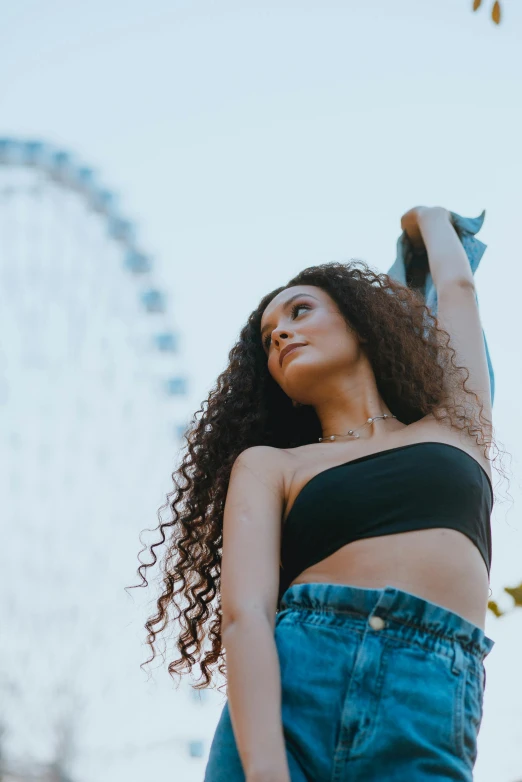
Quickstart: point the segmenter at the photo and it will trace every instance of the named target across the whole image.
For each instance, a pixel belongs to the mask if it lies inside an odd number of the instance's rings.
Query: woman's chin
[[[294,360],[294,364],[284,371],[283,374],[281,385],[284,390],[292,399],[300,401],[304,389],[309,389],[311,385],[321,382],[321,374],[316,367],[308,365],[304,362]]]

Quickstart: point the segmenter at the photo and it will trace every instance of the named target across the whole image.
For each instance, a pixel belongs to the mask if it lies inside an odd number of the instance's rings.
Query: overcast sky
[[[476,277],[481,313],[496,373],[495,424],[498,437],[512,457],[510,495],[493,474],[501,493],[493,515],[492,595],[506,608],[512,602],[501,590],[522,580],[521,472],[522,430],[519,396],[522,380],[519,315],[522,268],[519,240],[522,118],[520,91],[522,72],[522,4],[504,0],[504,21],[498,28],[489,20],[489,1],[474,15],[469,0],[390,0],[298,2],[186,2],[161,0],[76,3],[19,1],[3,4],[0,32],[0,135],[42,139],[68,149],[99,170],[107,184],[119,191],[125,212],[137,221],[144,248],[153,253],[162,284],[170,292],[175,324],[182,334],[182,348],[194,411],[209,392],[246,318],[265,292],[283,283],[305,266],[330,260],[362,259],[380,271],[387,271],[393,260],[402,212],[417,204],[440,205],[469,217],[488,210],[480,239],[489,245]],[[488,680],[476,775],[477,782],[513,782],[522,776],[522,678],[520,662],[522,611],[499,620],[488,617],[487,633],[497,643],[487,662]]]

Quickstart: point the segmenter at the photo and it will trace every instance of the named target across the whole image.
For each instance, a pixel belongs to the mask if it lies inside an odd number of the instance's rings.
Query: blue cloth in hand
[[[437,294],[429,268],[427,254],[414,254],[412,246],[407,234],[403,232],[397,241],[397,257],[387,273],[390,277],[403,284],[413,287],[412,280],[417,279],[415,287],[423,296],[426,304],[436,317],[438,304]],[[487,246],[475,237],[483,224],[485,216],[485,209],[478,218],[466,218],[450,211],[455,228],[468,258],[472,273],[474,275]],[[493,405],[495,387],[494,372],[485,334],[483,329],[484,343],[490,381],[491,399]],[[478,299],[476,294],[475,296],[478,305]]]

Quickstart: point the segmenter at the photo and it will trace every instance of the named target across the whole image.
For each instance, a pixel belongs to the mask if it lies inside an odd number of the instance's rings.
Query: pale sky
[[[32,2],[3,3],[0,33],[0,135],[45,140],[77,154],[121,194],[123,208],[138,224],[144,247],[153,253],[159,278],[170,294],[175,325],[182,333],[183,366],[190,380],[190,409],[195,411],[226,364],[227,355],[247,317],[262,296],[306,266],[331,260],[363,259],[380,271],[387,271],[393,260],[403,212],[416,204],[440,205],[469,217],[488,210],[480,239],[489,245],[476,277],[480,308],[496,375],[494,422],[499,440],[512,456],[509,494],[493,473],[500,492],[493,516],[492,595],[506,608],[512,603],[501,591],[522,581],[521,485],[522,437],[518,392],[522,384],[519,318],[522,265],[519,242],[522,116],[519,94],[522,74],[522,4],[503,0],[504,20],[498,28],[489,19],[489,2],[475,15],[468,0],[390,0],[301,2],[162,2]],[[488,679],[475,779],[479,782],[514,782],[522,777],[522,669],[520,662],[522,615],[521,611],[499,620],[488,616],[487,634],[497,643],[486,662]],[[138,780],[139,760],[130,768],[114,764],[110,782]],[[161,699],[165,712],[157,724],[169,722],[168,698]],[[111,725],[107,722],[104,740],[111,751]],[[130,643],[142,641],[138,624]],[[165,758],[165,772],[172,768],[172,756]],[[163,481],[174,466],[165,463]],[[142,649],[131,652],[141,662]],[[155,524],[156,505],[149,526]]]

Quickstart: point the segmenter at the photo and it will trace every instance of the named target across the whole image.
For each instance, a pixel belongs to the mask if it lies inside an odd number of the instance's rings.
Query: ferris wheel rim
[[[40,139],[6,136],[0,138],[0,170],[13,167],[37,170],[48,177],[55,185],[82,196],[87,208],[99,214],[106,223],[108,237],[121,245],[124,258],[124,271],[136,277],[148,278],[152,277],[154,266],[151,254],[147,253],[139,241],[136,221],[129,218],[119,207],[119,199],[115,190],[105,186],[96,169],[86,164],[76,155],[63,147]],[[140,294],[139,303],[145,314],[166,317],[169,294],[152,281]],[[179,332],[166,325],[162,330],[156,329],[151,337],[155,352],[167,354],[177,354],[179,350]],[[186,375],[169,375],[162,382],[163,391],[167,396],[184,397],[188,395],[188,380]],[[183,435],[187,425],[177,425],[176,430],[177,438]]]

